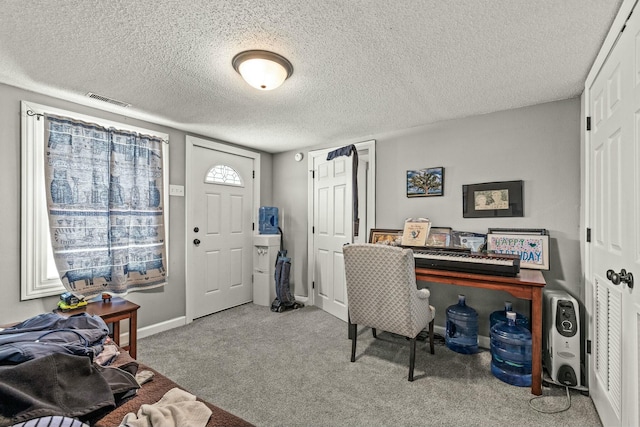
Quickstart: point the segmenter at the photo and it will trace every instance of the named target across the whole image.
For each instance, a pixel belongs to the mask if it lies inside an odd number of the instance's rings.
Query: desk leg
[[[137,359],[137,312],[133,311],[131,314],[129,328],[129,352],[132,358]]]
[[[542,395],[542,288],[533,288],[532,292],[531,311],[532,309],[531,318],[532,346],[532,385],[531,392],[535,395]]]

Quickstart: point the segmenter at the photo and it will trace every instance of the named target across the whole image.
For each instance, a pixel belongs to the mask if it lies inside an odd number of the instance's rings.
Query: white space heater
[[[581,379],[581,344],[580,309],[578,303],[571,295],[562,291],[544,290],[543,311],[543,353],[544,365],[553,383],[569,387],[582,388]]]

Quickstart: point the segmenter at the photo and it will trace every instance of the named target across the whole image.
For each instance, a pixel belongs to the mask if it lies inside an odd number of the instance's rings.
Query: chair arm
[[[430,293],[429,289],[423,288],[418,290],[417,289],[417,294],[420,299],[428,299],[430,295]]]

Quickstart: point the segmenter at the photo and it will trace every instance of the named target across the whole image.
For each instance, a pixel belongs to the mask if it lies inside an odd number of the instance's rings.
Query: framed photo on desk
[[[449,227],[431,227],[429,234],[427,239],[426,246],[431,247],[449,247],[451,243],[451,235],[452,229]]]
[[[370,229],[369,243],[377,244],[381,244],[393,246],[400,246],[402,238],[403,230],[397,229]]]

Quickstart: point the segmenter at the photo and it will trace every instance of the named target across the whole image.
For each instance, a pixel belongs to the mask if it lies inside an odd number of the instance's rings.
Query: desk
[[[540,270],[531,270],[521,269],[518,277],[508,277],[465,273],[443,270],[416,268],[416,280],[421,281],[505,291],[517,298],[531,301],[532,362],[532,383],[531,392],[535,395],[542,395],[542,290],[546,283]]]
[[[92,302],[81,308],[65,311],[58,309],[54,311],[65,316],[69,316],[85,312],[90,314],[99,316],[108,324],[113,324],[113,339],[116,344],[120,345],[120,320],[129,319],[129,345],[122,348],[129,351],[131,357],[135,359],[137,355],[137,312],[139,305],[133,303],[118,297],[113,297],[109,302],[102,301]]]

